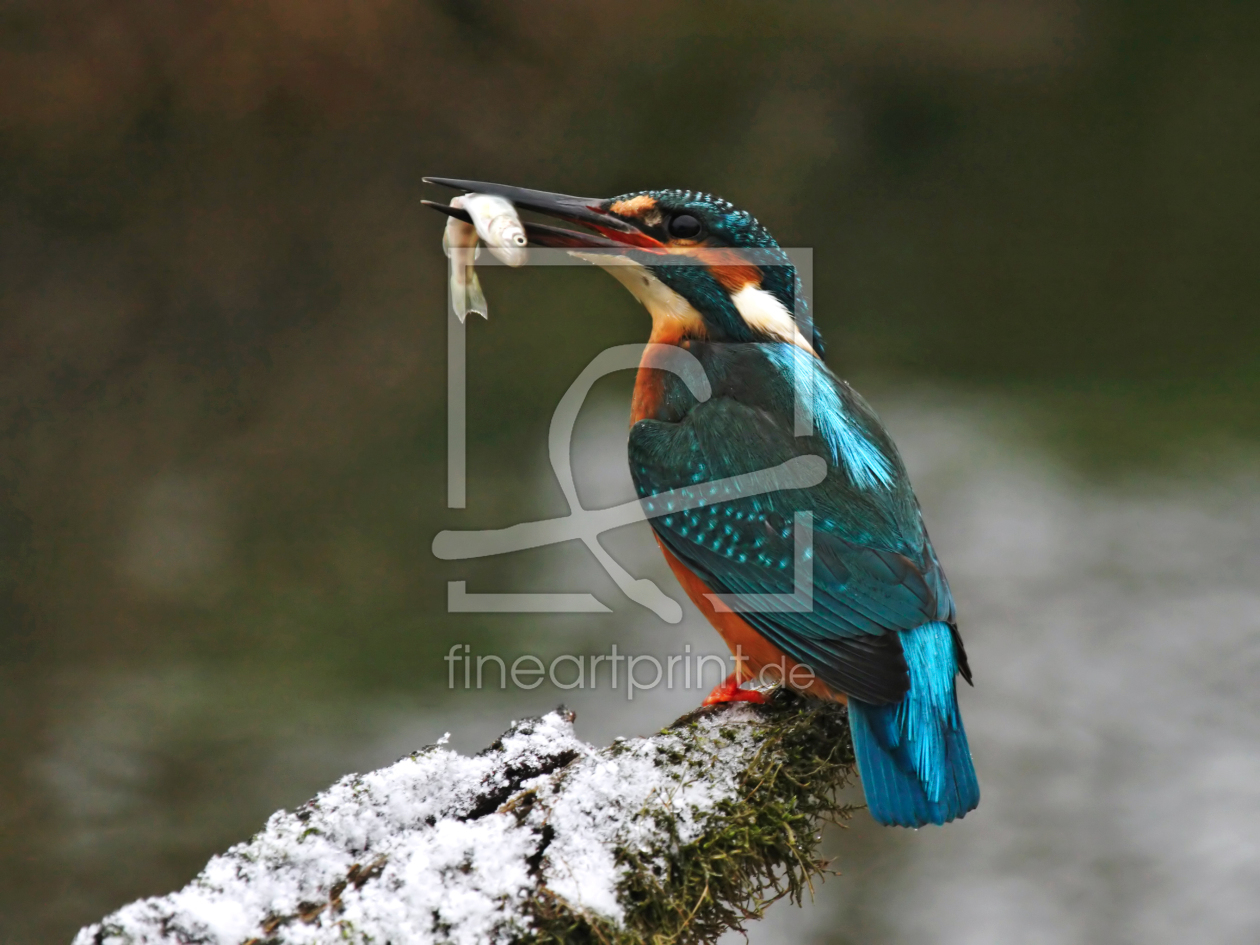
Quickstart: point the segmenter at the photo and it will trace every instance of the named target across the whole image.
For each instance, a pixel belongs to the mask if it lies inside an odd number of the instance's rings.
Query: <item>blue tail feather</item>
[[[869,810],[875,819],[883,824],[916,827],[929,823],[941,824],[960,818],[979,804],[979,788],[956,699],[955,678],[957,667],[949,625],[933,622],[903,633],[901,637],[910,677],[909,691],[901,703],[879,706],[849,699],[850,723],[856,758]]]

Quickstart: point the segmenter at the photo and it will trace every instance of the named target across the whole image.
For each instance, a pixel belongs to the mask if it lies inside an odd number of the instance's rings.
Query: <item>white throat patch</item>
[[[778,298],[768,291],[750,283],[745,286],[732,296],[732,301],[746,323],[763,333],[813,352],[812,346],[802,335],[793,316]]]
[[[704,324],[702,316],[685,298],[664,284],[647,269],[638,263],[625,257],[573,252],[573,256],[585,259],[605,269],[620,282],[645,306],[653,320],[653,336],[681,334],[685,330],[702,337],[704,333]]]

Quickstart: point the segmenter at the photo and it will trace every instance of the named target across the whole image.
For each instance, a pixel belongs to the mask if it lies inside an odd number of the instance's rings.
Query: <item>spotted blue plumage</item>
[[[913,826],[956,819],[978,804],[978,788],[956,700],[955,676],[969,673],[955,630],[953,598],[927,534],[901,459],[875,414],[855,392],[804,351],[814,386],[814,436],[795,437],[792,369],[799,358],[786,344],[711,344],[693,341],[688,348],[705,369],[714,393],[706,403],[697,403],[681,382],[666,380],[656,418],[637,422],[630,437],[631,470],[640,493],[647,498],[672,488],[687,489],[706,504],[653,519],[652,524],[663,544],[717,594],[791,593],[793,586],[793,521],[797,510],[814,513],[814,601],[809,613],[744,613],[750,626],[791,658],[810,667],[834,691],[848,694],[855,749],[871,814],[883,823]],[[770,468],[808,452],[828,459],[829,477],[817,487],[749,496],[720,492],[710,481]]]

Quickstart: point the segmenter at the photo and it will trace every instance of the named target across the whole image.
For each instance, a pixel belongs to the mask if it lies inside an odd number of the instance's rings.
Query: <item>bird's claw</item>
[[[702,706],[706,706],[734,702],[746,702],[754,704],[766,704],[768,700],[766,693],[755,689],[741,689],[741,682],[734,673],[714,689],[702,703]]]

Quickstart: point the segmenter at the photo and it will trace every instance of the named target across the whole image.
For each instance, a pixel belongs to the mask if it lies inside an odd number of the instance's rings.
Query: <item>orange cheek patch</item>
[[[710,267],[709,271],[717,282],[723,286],[729,293],[734,294],[738,292],[749,285],[760,286],[761,278],[760,269],[754,266],[742,265],[717,265]]]
[[[762,273],[757,266],[747,263],[739,252],[720,248],[677,246],[670,249],[671,253],[693,256],[707,267],[712,277],[732,295],[749,285],[760,286]]]
[[[610,211],[621,216],[636,217],[642,215],[657,207],[657,202],[655,198],[647,194],[643,194],[627,200],[616,201],[609,207]]]

